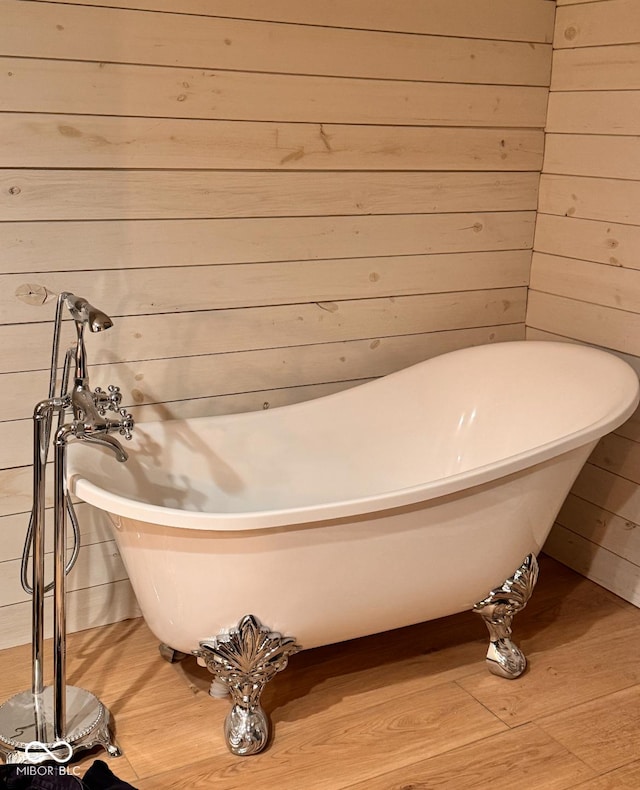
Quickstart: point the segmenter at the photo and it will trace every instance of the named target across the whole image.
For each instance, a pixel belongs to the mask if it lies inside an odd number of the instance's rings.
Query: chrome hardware
[[[94,444],[105,447],[113,451],[118,461],[123,462],[127,460],[128,455],[116,438],[107,433],[108,428],[96,428],[86,424],[81,421],[74,421],[73,423],[60,429],[61,432],[60,439],[64,444],[68,440],[69,436]],[[121,423],[114,423],[114,431]]]
[[[118,386],[108,385],[108,392],[97,386],[92,393],[85,385],[76,386],[71,396],[71,404],[74,408],[75,419],[72,424],[70,432],[75,438],[81,439],[108,447],[114,451],[119,460],[126,460],[127,455],[116,439],[108,434],[116,431],[127,440],[131,440],[135,423],[133,417],[125,408],[121,408],[122,395]],[[115,420],[104,419],[109,411],[118,413],[120,420]]]
[[[134,421],[132,415],[124,408],[118,408],[122,397],[118,388],[110,385],[108,394],[99,387],[92,393],[85,381],[76,381],[76,385],[71,394],[71,405],[73,409],[74,417],[69,433],[76,438],[110,447],[115,453],[118,459],[122,461],[126,460],[127,454],[114,437],[106,435],[117,432],[129,441],[132,437],[132,431],[134,427]],[[120,419],[106,419],[107,411],[117,412]]]
[[[260,624],[255,616],[247,615],[241,619],[237,627],[208,640],[200,642],[200,650],[195,651],[196,655],[204,660],[207,667],[215,676],[218,686],[223,683],[232,695],[233,706],[225,721],[224,732],[228,748],[235,755],[244,756],[258,753],[266,746],[270,729],[268,717],[260,705],[260,697],[267,682],[287,666],[289,656],[301,650],[292,637],[285,637]]]
[[[86,299],[67,292],[60,295],[65,302],[73,319],[79,324],[88,325],[91,332],[100,332],[113,326],[113,322],[106,314],[89,304]]]
[[[132,440],[132,431],[135,424],[132,415],[122,408],[119,411],[121,418],[119,432],[127,440]]]
[[[92,693],[74,686],[66,686],[67,706],[67,730],[64,738],[56,738],[54,734],[52,686],[47,686],[38,700],[38,705],[35,709],[32,691],[24,691],[11,698],[0,707],[0,732],[9,734],[0,735],[0,754],[8,764],[37,764],[51,759],[61,763],[65,762],[80,750],[92,749],[100,744],[112,758],[122,755],[111,733],[111,717],[109,711]]]
[[[527,662],[525,655],[511,639],[512,632],[511,627],[513,617],[525,607],[531,597],[538,577],[539,567],[535,555],[530,554],[525,559],[521,566],[502,586],[491,591],[488,597],[474,606],[473,611],[482,617],[489,631],[490,643],[486,659],[489,670],[496,675],[510,679],[516,678],[524,672]]]
[[[66,452],[69,439],[74,438],[106,446],[113,451],[118,461],[125,461],[128,456],[111,433],[117,432],[130,439],[134,418],[120,407],[121,396],[117,387],[110,387],[106,394],[99,387],[92,393],[89,387],[86,351],[83,336],[85,325],[94,333],[112,327],[111,319],[86,301],[65,291],[58,296],[54,325],[48,398],[37,404],[33,414],[33,505],[26,536],[21,567],[21,580],[24,588],[32,597],[32,689],[16,695],[0,706],[0,753],[8,763],[33,762],[34,741],[44,761],[49,755],[61,762],[71,759],[78,750],[102,745],[111,757],[121,754],[110,733],[110,712],[93,694],[66,684],[66,577],[79,553],[79,529],[65,480]],[[54,414],[58,419],[53,442],[54,452],[54,578],[51,584],[45,585],[45,472],[53,429]],[[45,593],[52,588],[53,592],[53,685],[45,687],[43,666],[44,618]],[[66,351],[58,396],[58,358],[63,308],[66,304],[75,322],[77,337],[76,344]],[[66,564],[67,514],[73,527],[74,543],[71,560]],[[118,412],[119,419],[105,419],[107,411]],[[75,361],[74,385],[69,386],[70,372]],[[64,423],[68,409],[73,409],[73,421]],[[30,554],[33,554],[31,584],[28,571]]]
[[[118,411],[122,400],[122,395],[119,387],[109,384],[107,393],[100,387],[96,387],[93,393],[94,402],[100,415],[105,416],[107,411]]]
[[[92,392],[89,385],[87,357],[84,339],[84,330],[87,326],[91,332],[99,332],[111,327],[114,323],[106,314],[92,306],[84,299],[69,293],[60,294],[59,301],[63,300],[75,322],[77,339],[74,352],[75,362],[74,383],[70,393],[70,404],[73,411],[73,429],[66,433],[83,440],[106,446],[113,450],[119,462],[126,460],[127,455],[116,439],[106,434],[117,432],[129,440],[134,424],[132,416],[120,407],[122,398],[119,388],[110,384],[106,393],[100,387]],[[120,420],[109,420],[105,417],[108,411],[119,412]]]
[[[88,418],[85,412],[79,412],[84,416],[58,429],[62,441],[66,441],[71,437],[90,443],[96,444],[107,448],[113,451],[118,461],[123,462],[127,460],[128,455],[117,439],[110,434],[117,432],[127,440],[131,440],[133,428],[135,424],[132,415],[123,408],[119,410],[120,420],[111,420],[101,417],[97,420]]]

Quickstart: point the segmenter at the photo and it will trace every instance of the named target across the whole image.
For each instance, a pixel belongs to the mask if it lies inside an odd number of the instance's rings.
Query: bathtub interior
[[[467,475],[520,458],[497,476],[586,443],[612,429],[634,410],[638,395],[638,378],[629,366],[612,355],[572,344],[527,341],[492,345],[449,353],[361,386],[316,400],[271,410],[208,418],[136,424],[128,463],[118,465],[110,452],[76,443],[69,450],[69,468],[72,481],[87,480],[93,489],[101,489],[119,497],[170,509],[225,514],[273,511],[364,499]]]

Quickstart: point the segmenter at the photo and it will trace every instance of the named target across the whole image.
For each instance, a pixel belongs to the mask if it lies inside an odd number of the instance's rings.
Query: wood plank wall
[[[294,0],[79,0],[68,2],[0,0],[0,249],[0,530],[0,647],[28,640],[28,607],[17,581],[18,558],[30,503],[30,417],[34,403],[45,396],[55,294],[68,289],[85,296],[116,319],[113,330],[90,338],[92,385],[119,384],[137,420],[219,413],[280,405],[338,390],[453,348],[522,337],[550,71],[554,2],[547,0],[326,0],[322,3]],[[71,579],[71,628],[117,619],[134,610],[128,582],[105,523],[81,507],[85,545],[79,567]]]
[[[612,350],[629,361],[640,373],[640,4],[635,0],[602,0],[595,2],[558,1],[545,153],[527,314],[528,338],[556,338],[584,342]],[[563,508],[546,548],[553,556],[630,601],[640,605],[640,414],[600,442]]]

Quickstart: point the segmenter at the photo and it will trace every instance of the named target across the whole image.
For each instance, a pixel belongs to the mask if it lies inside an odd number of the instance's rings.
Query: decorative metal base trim
[[[36,698],[30,690],[19,693],[0,706],[0,754],[6,763],[21,764],[37,764],[51,760],[64,764],[74,757],[78,751],[86,750],[101,745],[111,757],[121,757],[121,752],[114,739],[110,727],[111,716],[107,708],[91,693],[83,689],[71,686],[66,686],[67,704],[67,731],[63,739],[56,740],[54,734],[53,699],[53,688],[49,686]]]
[[[217,681],[227,687],[232,696],[233,706],[225,722],[224,732],[227,746],[234,755],[245,756],[258,753],[266,746],[270,730],[269,719],[260,705],[260,697],[267,682],[287,666],[289,656],[301,650],[293,637],[285,637],[260,624],[255,616],[247,615],[242,618],[237,627],[208,640],[200,642],[199,657],[203,658],[209,671],[213,673]]]
[[[525,607],[533,592],[538,576],[538,565],[535,555],[529,554],[521,566],[502,586],[491,591],[488,597],[474,606],[473,610],[483,618],[489,631],[490,643],[486,659],[489,670],[496,675],[510,679],[518,678],[524,671],[527,665],[526,656],[510,638],[512,634],[511,625],[514,616]]]

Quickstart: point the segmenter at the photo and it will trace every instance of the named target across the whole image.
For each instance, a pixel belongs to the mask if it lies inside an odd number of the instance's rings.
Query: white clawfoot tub
[[[536,559],[562,503],[598,438],[622,423],[638,405],[638,377],[628,365],[613,355],[575,344],[525,341],[482,346],[449,353],[355,388],[312,401],[260,412],[136,425],[128,463],[118,464],[111,453],[77,443],[69,447],[68,482],[77,497],[112,514],[117,542],[144,617],[159,641],[178,651],[199,653],[236,701],[226,729],[228,745],[238,755],[258,751],[266,742],[267,724],[258,703],[264,681],[286,665],[287,656],[300,646],[307,648],[379,632],[475,608],[488,622],[491,642],[488,657],[494,671],[511,678],[523,672],[525,659],[509,639],[511,616],[526,604],[536,577]]]

